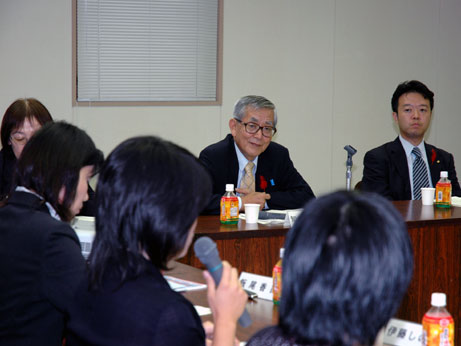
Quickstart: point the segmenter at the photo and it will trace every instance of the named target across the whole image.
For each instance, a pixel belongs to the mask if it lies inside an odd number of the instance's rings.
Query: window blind
[[[77,101],[217,101],[218,33],[218,0],[77,0],[77,41],[76,45],[77,79]]]

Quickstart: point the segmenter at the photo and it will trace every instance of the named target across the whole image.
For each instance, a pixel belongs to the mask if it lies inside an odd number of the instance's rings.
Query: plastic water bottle
[[[431,302],[432,307],[427,311],[422,320],[423,332],[423,346],[454,346],[454,320],[446,308],[446,295],[443,293],[432,293]]]
[[[226,191],[221,199],[220,206],[221,211],[220,212],[220,219],[221,223],[226,224],[234,224],[238,223],[239,215],[239,202],[237,197],[234,192],[234,184],[226,184]]]
[[[284,252],[284,248],[280,248],[280,257],[279,259],[273,268],[273,285],[272,289],[273,295],[273,300],[274,304],[278,305],[280,301],[282,289],[282,263]]]
[[[436,185],[436,199],[435,203],[436,207],[446,208],[450,208],[451,206],[451,202],[452,186],[450,181],[448,178],[448,172],[446,171],[441,171],[440,174],[440,179]]]

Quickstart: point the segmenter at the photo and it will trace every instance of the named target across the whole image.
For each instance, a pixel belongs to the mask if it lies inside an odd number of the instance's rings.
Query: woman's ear
[[[59,204],[62,204],[64,200],[66,191],[64,186],[62,187],[61,188],[59,192],[58,199]]]

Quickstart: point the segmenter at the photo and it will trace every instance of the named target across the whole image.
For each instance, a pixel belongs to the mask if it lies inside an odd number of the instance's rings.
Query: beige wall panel
[[[68,120],[87,130],[101,149],[106,153],[123,140],[134,135],[155,134],[183,145],[197,155],[204,146],[222,139],[228,132],[228,123],[235,100],[245,94],[263,94],[275,103],[279,113],[278,132],[274,140],[288,147],[295,165],[318,195],[345,186],[345,152],[343,148],[347,143],[359,150],[354,157],[353,184],[361,179],[363,154],[368,150],[396,137],[397,133],[391,117],[390,97],[397,84],[406,79],[421,79],[436,93],[434,118],[427,140],[453,153],[456,161],[461,165],[459,98],[461,94],[461,3],[457,0],[414,0],[392,1],[349,0],[345,1],[283,0],[224,0],[223,93],[223,106],[145,107],[71,107],[71,89],[72,46],[71,36],[71,0],[0,0],[0,113],[17,97],[37,97],[48,107],[55,118]]]

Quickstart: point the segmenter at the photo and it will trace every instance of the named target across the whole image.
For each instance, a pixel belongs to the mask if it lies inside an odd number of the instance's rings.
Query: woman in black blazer
[[[84,201],[88,199],[88,180],[101,164],[103,159],[102,154],[85,132],[72,125],[61,122],[45,124],[27,143],[17,163],[17,186],[0,208],[0,342],[2,346],[40,345],[53,346],[62,345],[65,323],[68,318],[68,305],[72,301],[76,286],[84,276],[85,266],[77,236],[68,223],[80,210]]]
[[[168,269],[168,262],[185,255],[193,237],[198,215],[208,202],[211,191],[211,183],[208,174],[195,157],[184,149],[155,137],[138,137],[123,142],[109,155],[101,171],[96,192],[96,234],[89,260],[89,283],[84,283],[78,293],[72,310],[67,337],[67,346],[84,345],[166,345],[170,346],[205,345],[206,337],[213,334],[213,345],[234,345],[237,319],[242,313],[248,296],[241,287],[236,269],[225,262],[221,281],[217,289],[209,274],[205,276],[208,284],[208,298],[215,320],[214,332],[210,327],[204,330],[200,319],[191,303],[180,294],[171,290],[161,271]]]

